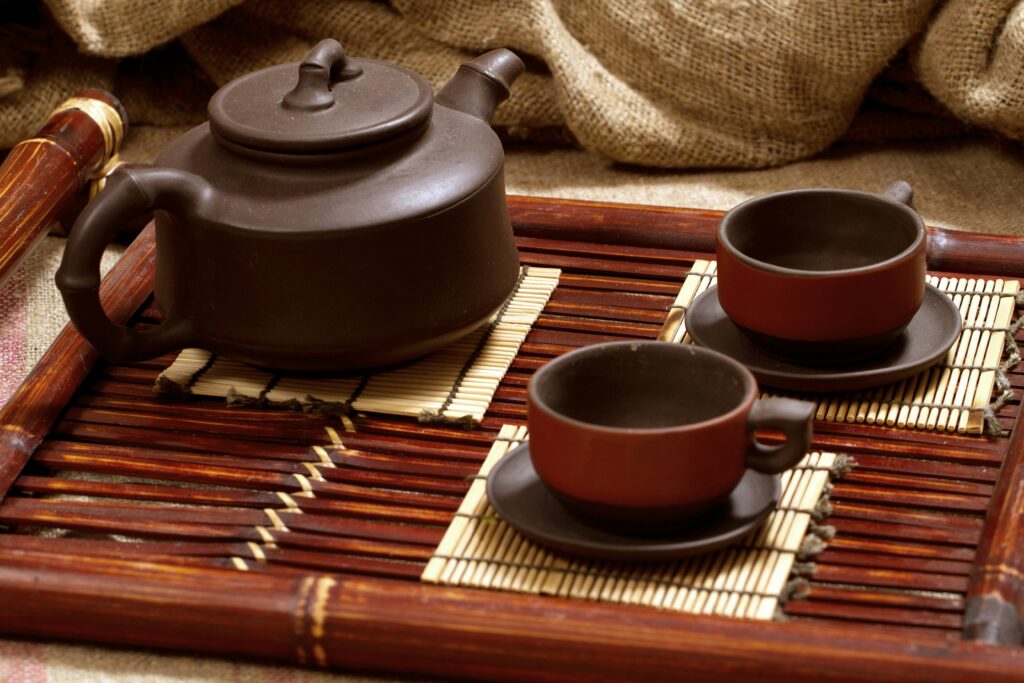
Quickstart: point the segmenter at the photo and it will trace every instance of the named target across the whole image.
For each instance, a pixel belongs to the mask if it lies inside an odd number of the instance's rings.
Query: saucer
[[[654,536],[631,535],[617,529],[609,529],[569,511],[540,479],[534,470],[527,442],[506,454],[491,471],[487,479],[487,493],[490,503],[503,520],[527,537],[541,544],[581,556],[608,559],[639,560],[658,560],[680,558],[710,552],[735,542],[757,527],[774,508],[782,492],[779,475],[767,475],[748,470],[736,488],[715,514],[710,514],[679,530]]]
[[[737,328],[720,306],[716,287],[710,288],[692,303],[685,317],[688,332],[697,344],[719,351],[746,365],[761,383],[774,387],[801,391],[820,392],[850,391],[883,385],[917,374],[943,358],[961,333],[961,317],[958,309],[949,297],[933,286],[927,285],[921,306],[905,330],[895,341],[873,356],[846,365],[799,365],[768,354]]]

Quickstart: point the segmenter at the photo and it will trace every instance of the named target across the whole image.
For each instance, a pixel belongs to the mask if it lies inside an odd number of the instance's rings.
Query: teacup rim
[[[759,270],[788,276],[812,278],[828,278],[864,274],[884,270],[896,264],[913,258],[927,237],[927,229],[921,216],[911,207],[882,194],[859,190],[840,188],[799,188],[765,194],[745,200],[733,207],[723,215],[716,233],[718,244],[727,249],[731,255],[749,267]],[[902,251],[886,260],[855,268],[824,270],[811,270],[790,268],[769,263],[752,257],[743,252],[731,242],[726,234],[727,227],[736,214],[752,205],[768,200],[786,196],[825,193],[843,195],[855,195],[895,207],[911,216],[917,228],[917,233],[911,244]]]
[[[758,384],[753,374],[746,366],[725,354],[706,347],[654,340],[602,342],[581,347],[550,360],[533,374],[527,388],[528,404],[539,408],[550,418],[572,426],[609,434],[641,434],[650,435],[689,432],[728,422],[751,408],[758,395]],[[554,409],[538,396],[537,384],[545,378],[549,368],[555,368],[570,357],[592,353],[604,348],[625,346],[656,346],[677,348],[683,351],[706,355],[735,369],[743,379],[745,386],[744,398],[731,410],[706,420],[698,422],[660,427],[626,427],[608,426],[576,419]]]

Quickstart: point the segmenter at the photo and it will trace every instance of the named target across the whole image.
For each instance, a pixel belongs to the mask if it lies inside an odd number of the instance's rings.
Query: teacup
[[[840,189],[807,189],[768,194],[739,204],[725,215],[719,226],[717,253],[718,298],[723,310],[736,325],[766,351],[802,363],[854,361],[873,354],[899,337],[922,303],[925,289],[926,233],[921,217],[912,209],[912,189],[900,180],[880,194]]]
[[[767,473],[780,473],[797,463],[809,447],[814,404],[783,398],[758,399],[756,379],[744,366],[721,353],[690,345],[643,341],[602,343],[578,349],[550,361],[535,374],[528,387],[529,446],[532,463],[539,477],[568,508],[588,516],[619,523],[652,525],[655,530],[693,520],[728,498],[748,468]],[[787,438],[781,445],[766,446],[753,437],[755,430],[780,429]]]

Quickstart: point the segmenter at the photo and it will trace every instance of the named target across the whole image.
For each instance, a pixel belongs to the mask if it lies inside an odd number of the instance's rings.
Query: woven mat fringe
[[[233,387],[228,390],[225,400],[227,407],[264,408],[306,413],[314,417],[338,419],[353,413],[352,401],[336,402],[323,400],[307,394],[303,400],[293,399],[282,401],[271,400],[264,395],[257,397],[241,394]],[[443,415],[436,411],[424,409],[418,414],[418,422],[427,425],[447,426],[468,429],[475,428],[475,422],[472,416],[451,417]],[[191,386],[177,382],[165,376],[160,376],[154,387],[156,393],[171,398],[182,399],[194,396]]]
[[[281,405],[294,405],[296,410],[301,410],[315,417],[339,419],[344,416],[350,415],[353,412],[352,401],[326,401],[307,394],[302,402],[297,399],[291,399],[287,401],[281,402]]]
[[[307,406],[296,399],[291,399],[284,401],[274,401],[270,400],[266,397],[265,393],[257,397],[247,396],[237,392],[233,386],[228,392],[225,400],[228,407],[254,407],[278,409],[298,412],[302,411],[314,413],[314,409],[313,405]],[[338,416],[345,413],[339,412]]]
[[[154,392],[164,397],[178,399],[185,399],[193,396],[190,385],[177,382],[161,374],[157,379],[154,388]]]
[[[351,401],[339,402],[326,401],[307,394],[302,401],[293,398],[283,401],[270,400],[266,396],[254,397],[241,394],[232,387],[228,392],[225,399],[227,407],[235,407],[275,409],[296,412],[303,412],[315,417],[333,419],[339,419],[343,416],[351,415],[354,411]],[[476,423],[471,415],[456,417],[443,415],[436,411],[424,409],[418,415],[418,422],[425,425],[444,426],[466,429],[475,429]],[[183,399],[194,395],[190,386],[176,382],[162,375],[157,381],[154,390],[159,394],[170,398]]]
[[[995,387],[1000,393],[991,403],[983,408],[985,431],[987,435],[996,437],[1007,436],[1010,431],[1003,428],[998,419],[997,412],[1013,399],[1015,395],[1008,374],[1013,369],[1021,362],[1022,358],[1019,346],[1014,336],[1024,327],[1024,314],[1010,324],[1004,339],[1004,347],[1008,357],[1006,361],[999,366],[995,373]],[[1018,306],[1024,305],[1024,289],[1016,295],[1016,302]]]
[[[813,576],[815,566],[813,558],[826,549],[828,542],[836,535],[836,527],[828,525],[822,525],[821,522],[832,514],[833,507],[830,501],[830,492],[832,488],[832,482],[842,478],[856,467],[856,461],[851,455],[840,453],[830,469],[830,482],[826,484],[824,492],[811,513],[812,521],[806,534],[796,554],[796,560],[791,570],[791,576],[779,597],[779,606],[775,611],[773,621],[784,621],[788,619],[782,608],[788,601],[806,599],[810,594],[810,583],[807,577]]]
[[[417,419],[421,424],[453,427],[465,429],[474,429],[476,424],[472,416],[468,415],[457,417],[452,417],[444,415],[439,412],[425,409],[420,412]]]

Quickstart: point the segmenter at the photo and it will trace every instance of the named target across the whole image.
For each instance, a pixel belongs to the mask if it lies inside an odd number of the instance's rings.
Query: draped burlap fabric
[[[165,127],[190,125],[205,118],[204,103],[216,86],[253,69],[299,58],[321,37],[337,37],[353,55],[399,62],[423,74],[435,87],[447,80],[461,63],[488,49],[506,45],[528,58],[530,68],[495,119],[512,138],[541,139],[558,130],[591,151],[618,161],[661,167],[763,167],[806,157],[828,146],[847,131],[873,80],[906,47],[916,80],[954,116],[1014,138],[1024,137],[1024,3],[1013,0],[799,0],[390,0],[292,0],[179,0],[168,4],[138,0],[46,0],[52,19],[42,19],[46,38],[14,44],[20,29],[15,24],[0,28],[10,47],[0,51],[0,148],[28,135],[72,89],[86,84],[110,87],[125,100],[134,125]],[[911,111],[909,135],[920,118],[923,132],[935,121]],[[883,120],[875,120],[874,130],[896,130]],[[149,54],[117,64],[120,57]]]
[[[1015,139],[1024,139],[1024,3],[1019,0],[949,0],[937,13],[914,55],[915,70],[926,87],[957,115],[980,126],[993,129]]]

